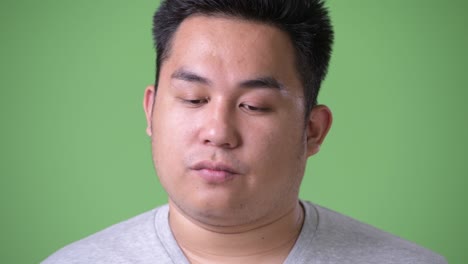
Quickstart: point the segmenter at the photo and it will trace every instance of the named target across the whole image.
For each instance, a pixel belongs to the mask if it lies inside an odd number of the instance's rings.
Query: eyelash
[[[197,107],[202,105],[208,103],[209,99],[207,98],[203,98],[201,99],[181,99],[182,102],[192,107]],[[261,107],[259,107],[243,103],[238,106],[248,111],[255,112],[269,112],[270,110],[269,108]]]
[[[201,99],[181,99],[183,102],[194,107],[197,106],[199,106],[208,102],[208,99],[207,98],[203,98]]]
[[[241,104],[240,107],[242,107],[249,111],[258,112],[267,112],[271,109],[263,107],[258,107],[246,104]]]

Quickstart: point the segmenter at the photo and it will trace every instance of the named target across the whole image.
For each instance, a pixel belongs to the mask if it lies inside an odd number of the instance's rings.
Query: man
[[[331,125],[332,117],[330,110],[316,101],[320,85],[326,73],[330,56],[333,34],[327,12],[320,0],[275,1],[229,0],[169,0],[162,3],[154,18],[154,35],[158,54],[155,86],[147,87],[144,97],[144,108],[148,124],[147,131],[152,140],[153,159],[158,176],[169,197],[169,204],[116,225],[64,248],[47,259],[44,263],[446,263],[442,257],[418,246],[319,206],[298,199],[298,193],[308,157],[317,153]]]

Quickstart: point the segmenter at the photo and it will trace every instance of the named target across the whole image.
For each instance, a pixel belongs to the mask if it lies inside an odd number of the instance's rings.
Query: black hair
[[[170,53],[171,43],[174,34],[184,19],[194,15],[220,15],[265,23],[275,26],[287,33],[290,38],[295,49],[296,63],[303,86],[305,99],[306,117],[317,103],[317,98],[321,83],[326,75],[331,54],[333,39],[333,31],[327,9],[325,8],[323,0],[164,0],[153,17],[153,36],[157,53],[156,66],[156,80],[155,87],[157,87],[161,65],[166,60]]]

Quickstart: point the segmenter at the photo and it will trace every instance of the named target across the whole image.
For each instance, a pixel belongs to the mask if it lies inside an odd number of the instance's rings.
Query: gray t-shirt
[[[302,201],[305,212],[304,224],[296,243],[285,261],[286,264],[314,263],[321,264],[335,263],[344,264],[348,263],[371,264],[409,263],[418,264],[441,264],[446,263],[444,258],[424,248],[330,210],[311,203]],[[93,235],[71,244],[61,249],[42,262],[43,264],[62,263],[156,263],[160,264],[189,263],[172,234],[168,220],[169,207],[165,205],[110,227]]]

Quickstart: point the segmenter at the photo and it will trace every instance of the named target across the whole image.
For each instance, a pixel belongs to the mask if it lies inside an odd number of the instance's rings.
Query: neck
[[[246,263],[251,262],[256,264],[260,260],[269,260],[265,263],[282,263],[289,253],[293,246],[301,230],[304,218],[303,208],[298,201],[281,215],[267,221],[263,221],[247,226],[225,227],[213,226],[207,225],[187,216],[170,201],[170,216],[169,220],[172,231],[179,245],[192,263],[217,263],[221,262],[226,263],[230,262],[237,263],[241,262]]]

